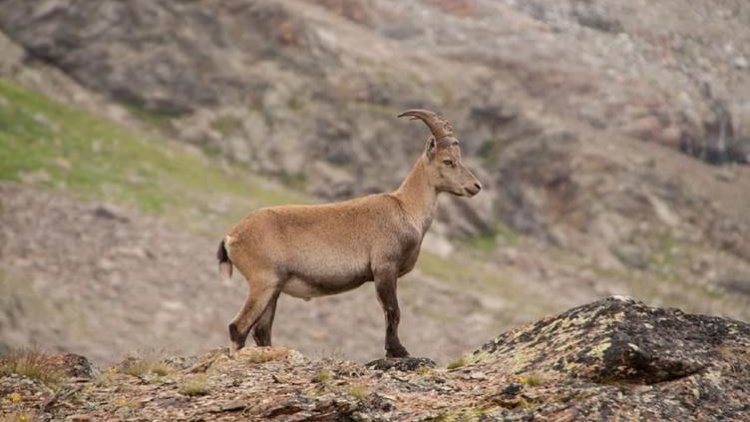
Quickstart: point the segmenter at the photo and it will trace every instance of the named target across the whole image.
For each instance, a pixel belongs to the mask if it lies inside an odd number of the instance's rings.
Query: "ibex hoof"
[[[400,345],[392,347],[386,350],[386,357],[389,358],[400,358],[409,357],[410,355],[408,351],[401,345]]]
[[[235,351],[242,349],[245,344],[246,336],[239,332],[237,325],[235,323],[231,323],[228,327],[229,332],[229,336],[232,343],[232,350]]]

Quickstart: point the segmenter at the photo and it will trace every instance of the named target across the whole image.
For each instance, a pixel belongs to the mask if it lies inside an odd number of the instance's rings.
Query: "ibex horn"
[[[450,124],[435,113],[431,111],[422,109],[410,109],[398,115],[398,118],[408,116],[414,120],[418,119],[423,121],[428,126],[436,140],[453,135],[453,129]]]

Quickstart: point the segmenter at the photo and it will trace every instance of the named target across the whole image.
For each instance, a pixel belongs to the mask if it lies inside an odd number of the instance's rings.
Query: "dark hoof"
[[[374,360],[366,364],[367,368],[386,371],[392,369],[406,372],[418,370],[417,369],[422,366],[432,368],[436,366],[435,362],[429,358],[423,357],[405,357],[401,358],[387,358]]]
[[[405,358],[410,356],[408,352],[402,345],[398,345],[391,348],[386,349],[386,357],[389,358]]]
[[[239,332],[237,325],[235,323],[231,323],[228,327],[230,340],[232,341],[235,351],[243,348],[245,344],[246,336]]]
[[[253,330],[252,335],[255,342],[258,347],[270,347],[272,346],[270,336],[268,333],[262,332],[259,333],[257,330]]]

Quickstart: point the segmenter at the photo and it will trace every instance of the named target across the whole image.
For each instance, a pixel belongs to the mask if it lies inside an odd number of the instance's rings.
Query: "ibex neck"
[[[422,235],[427,231],[433,219],[435,213],[437,201],[437,191],[430,181],[425,169],[424,157],[420,157],[398,189],[393,194],[401,203],[411,222],[421,231]]]

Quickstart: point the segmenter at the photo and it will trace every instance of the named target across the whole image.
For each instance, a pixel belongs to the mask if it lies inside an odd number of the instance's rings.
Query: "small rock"
[[[477,371],[469,373],[469,377],[471,379],[478,380],[482,380],[487,378],[487,376],[482,372]]]
[[[745,57],[741,56],[739,56],[734,59],[733,63],[736,68],[741,69],[747,69],[750,65]]]
[[[512,383],[502,390],[501,394],[504,396],[509,397],[515,397],[523,388],[522,384]]]
[[[231,400],[209,410],[210,412],[215,413],[228,412],[245,410],[247,407],[247,403],[242,400]]]
[[[89,360],[85,357],[77,354],[69,353],[60,353],[51,355],[47,359],[47,364],[69,377],[73,377],[85,379],[91,379],[95,376],[97,372]]]
[[[100,218],[120,221],[125,222],[129,221],[129,219],[121,208],[112,204],[99,204],[92,211],[95,216]]]

